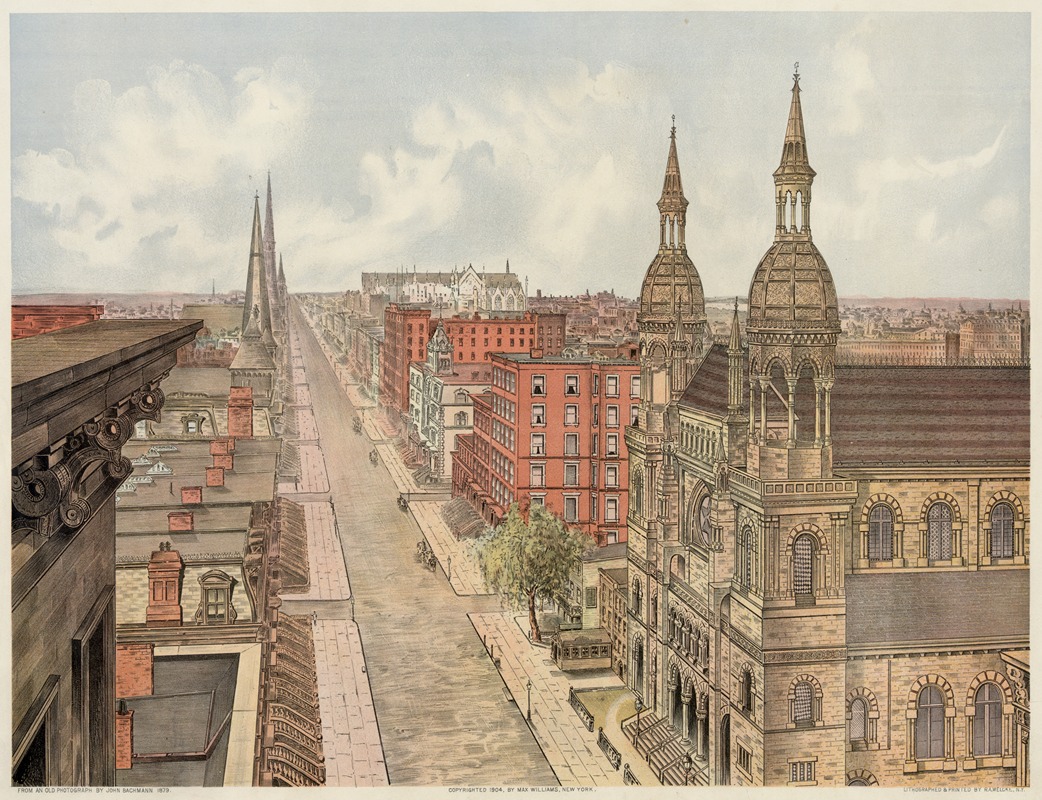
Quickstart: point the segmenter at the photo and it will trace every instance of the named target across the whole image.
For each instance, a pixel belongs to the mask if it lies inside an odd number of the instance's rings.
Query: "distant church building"
[[[780,164],[774,173],[775,237],[752,276],[744,337],[735,311],[728,345],[707,340],[702,283],[684,243],[686,210],[673,128],[661,200],[659,249],[644,278],[638,320],[641,369],[640,413],[626,433],[630,462],[625,680],[642,700],[646,712],[624,728],[666,783],[755,785],[1014,786],[1028,783],[1029,371],[1022,367],[837,366],[835,356],[840,330],[836,287],[811,234],[811,191],[815,173],[809,163],[796,74]]]
[[[363,294],[385,294],[394,302],[424,304],[450,309],[454,312],[475,312],[489,314],[500,312],[519,312],[527,309],[526,289],[517,275],[511,272],[508,259],[504,272],[478,272],[471,264],[462,270],[454,268],[451,272],[419,272],[413,271],[362,273]]]

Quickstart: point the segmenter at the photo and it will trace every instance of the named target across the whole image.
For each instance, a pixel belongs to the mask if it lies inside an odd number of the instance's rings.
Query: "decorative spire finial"
[[[793,77],[795,82],[798,83],[800,75],[798,71],[799,69],[799,63],[797,60],[794,64],[794,73]]]
[[[672,115],[672,119],[671,138],[675,138],[676,129],[675,122],[675,114]]]

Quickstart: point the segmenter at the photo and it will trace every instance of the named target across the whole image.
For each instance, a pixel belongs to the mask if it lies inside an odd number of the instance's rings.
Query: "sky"
[[[1030,25],[1028,14],[590,13],[12,14],[11,19],[12,291],[206,291],[244,288],[254,199],[271,173],[276,237],[291,292],[359,289],[361,271],[510,266],[535,289],[554,294],[610,289],[633,298],[657,249],[658,211],[673,114],[688,212],[687,243],[708,297],[743,296],[774,232],[773,173],[779,162],[797,60],[813,182],[813,232],[841,296],[1028,297]]]

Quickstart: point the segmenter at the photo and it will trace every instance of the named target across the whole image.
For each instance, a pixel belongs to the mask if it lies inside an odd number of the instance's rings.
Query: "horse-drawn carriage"
[[[429,569],[433,571],[437,569],[438,563],[437,559],[433,551],[428,544],[426,540],[420,540],[417,544],[417,558],[419,562]]]

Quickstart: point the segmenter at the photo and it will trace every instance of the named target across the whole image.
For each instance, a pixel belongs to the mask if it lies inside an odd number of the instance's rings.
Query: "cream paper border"
[[[1040,194],[1040,153],[1038,132],[1042,129],[1042,62],[1039,53],[1042,36],[1042,2],[999,0],[991,2],[984,0],[880,0],[847,4],[817,0],[706,2],[702,0],[561,0],[351,0],[168,0],[0,0],[0,134],[5,145],[0,156],[0,185],[11,187],[10,116],[10,13],[159,12],[205,12],[516,11],[724,11],[911,12],[1031,12],[1031,206],[1036,208]],[[694,796],[736,798],[756,797],[783,798],[849,796],[896,797],[941,793],[948,795],[995,795],[1011,793],[1041,798],[1042,730],[1035,735],[1031,750],[1034,786],[1025,790],[976,788],[890,789],[815,789],[711,787],[702,790],[674,788],[561,788],[553,793],[596,794],[598,799]],[[173,798],[212,798],[242,800],[282,796],[305,797],[361,796],[365,798],[449,797],[470,798],[489,794],[478,790],[449,790],[443,787],[396,787],[373,789],[326,789],[171,789],[163,795]],[[0,614],[0,657],[2,665],[0,752],[11,753],[10,693],[11,689],[10,613]],[[11,295],[11,198],[9,189],[0,193],[0,260],[7,262],[0,272],[0,293],[9,320]],[[1042,289],[1035,277],[1042,238],[1042,216],[1037,216],[1030,233],[1031,307],[1041,309]],[[1039,459],[1041,423],[1040,380],[1036,370],[1031,379],[1032,409],[1032,464]],[[1032,576],[1031,640],[1038,641],[1042,603],[1039,599],[1039,578],[1037,568]],[[7,349],[0,359],[0,382],[10,386],[10,357]],[[0,594],[10,599],[10,561],[0,572]],[[1042,485],[1033,481],[1031,496],[1033,508],[1042,508]],[[4,425],[9,418],[11,397],[7,391],[0,393]],[[1042,327],[1037,321],[1031,336],[1031,350],[1037,353]],[[0,785],[0,797],[29,796],[6,786],[6,778]],[[0,509],[9,528],[11,504],[4,499]],[[90,794],[131,796],[132,792],[89,790]],[[1,446],[9,453],[10,435],[3,435]],[[48,793],[73,795],[73,790],[56,789]],[[10,493],[10,484],[4,481],[3,493]]]

